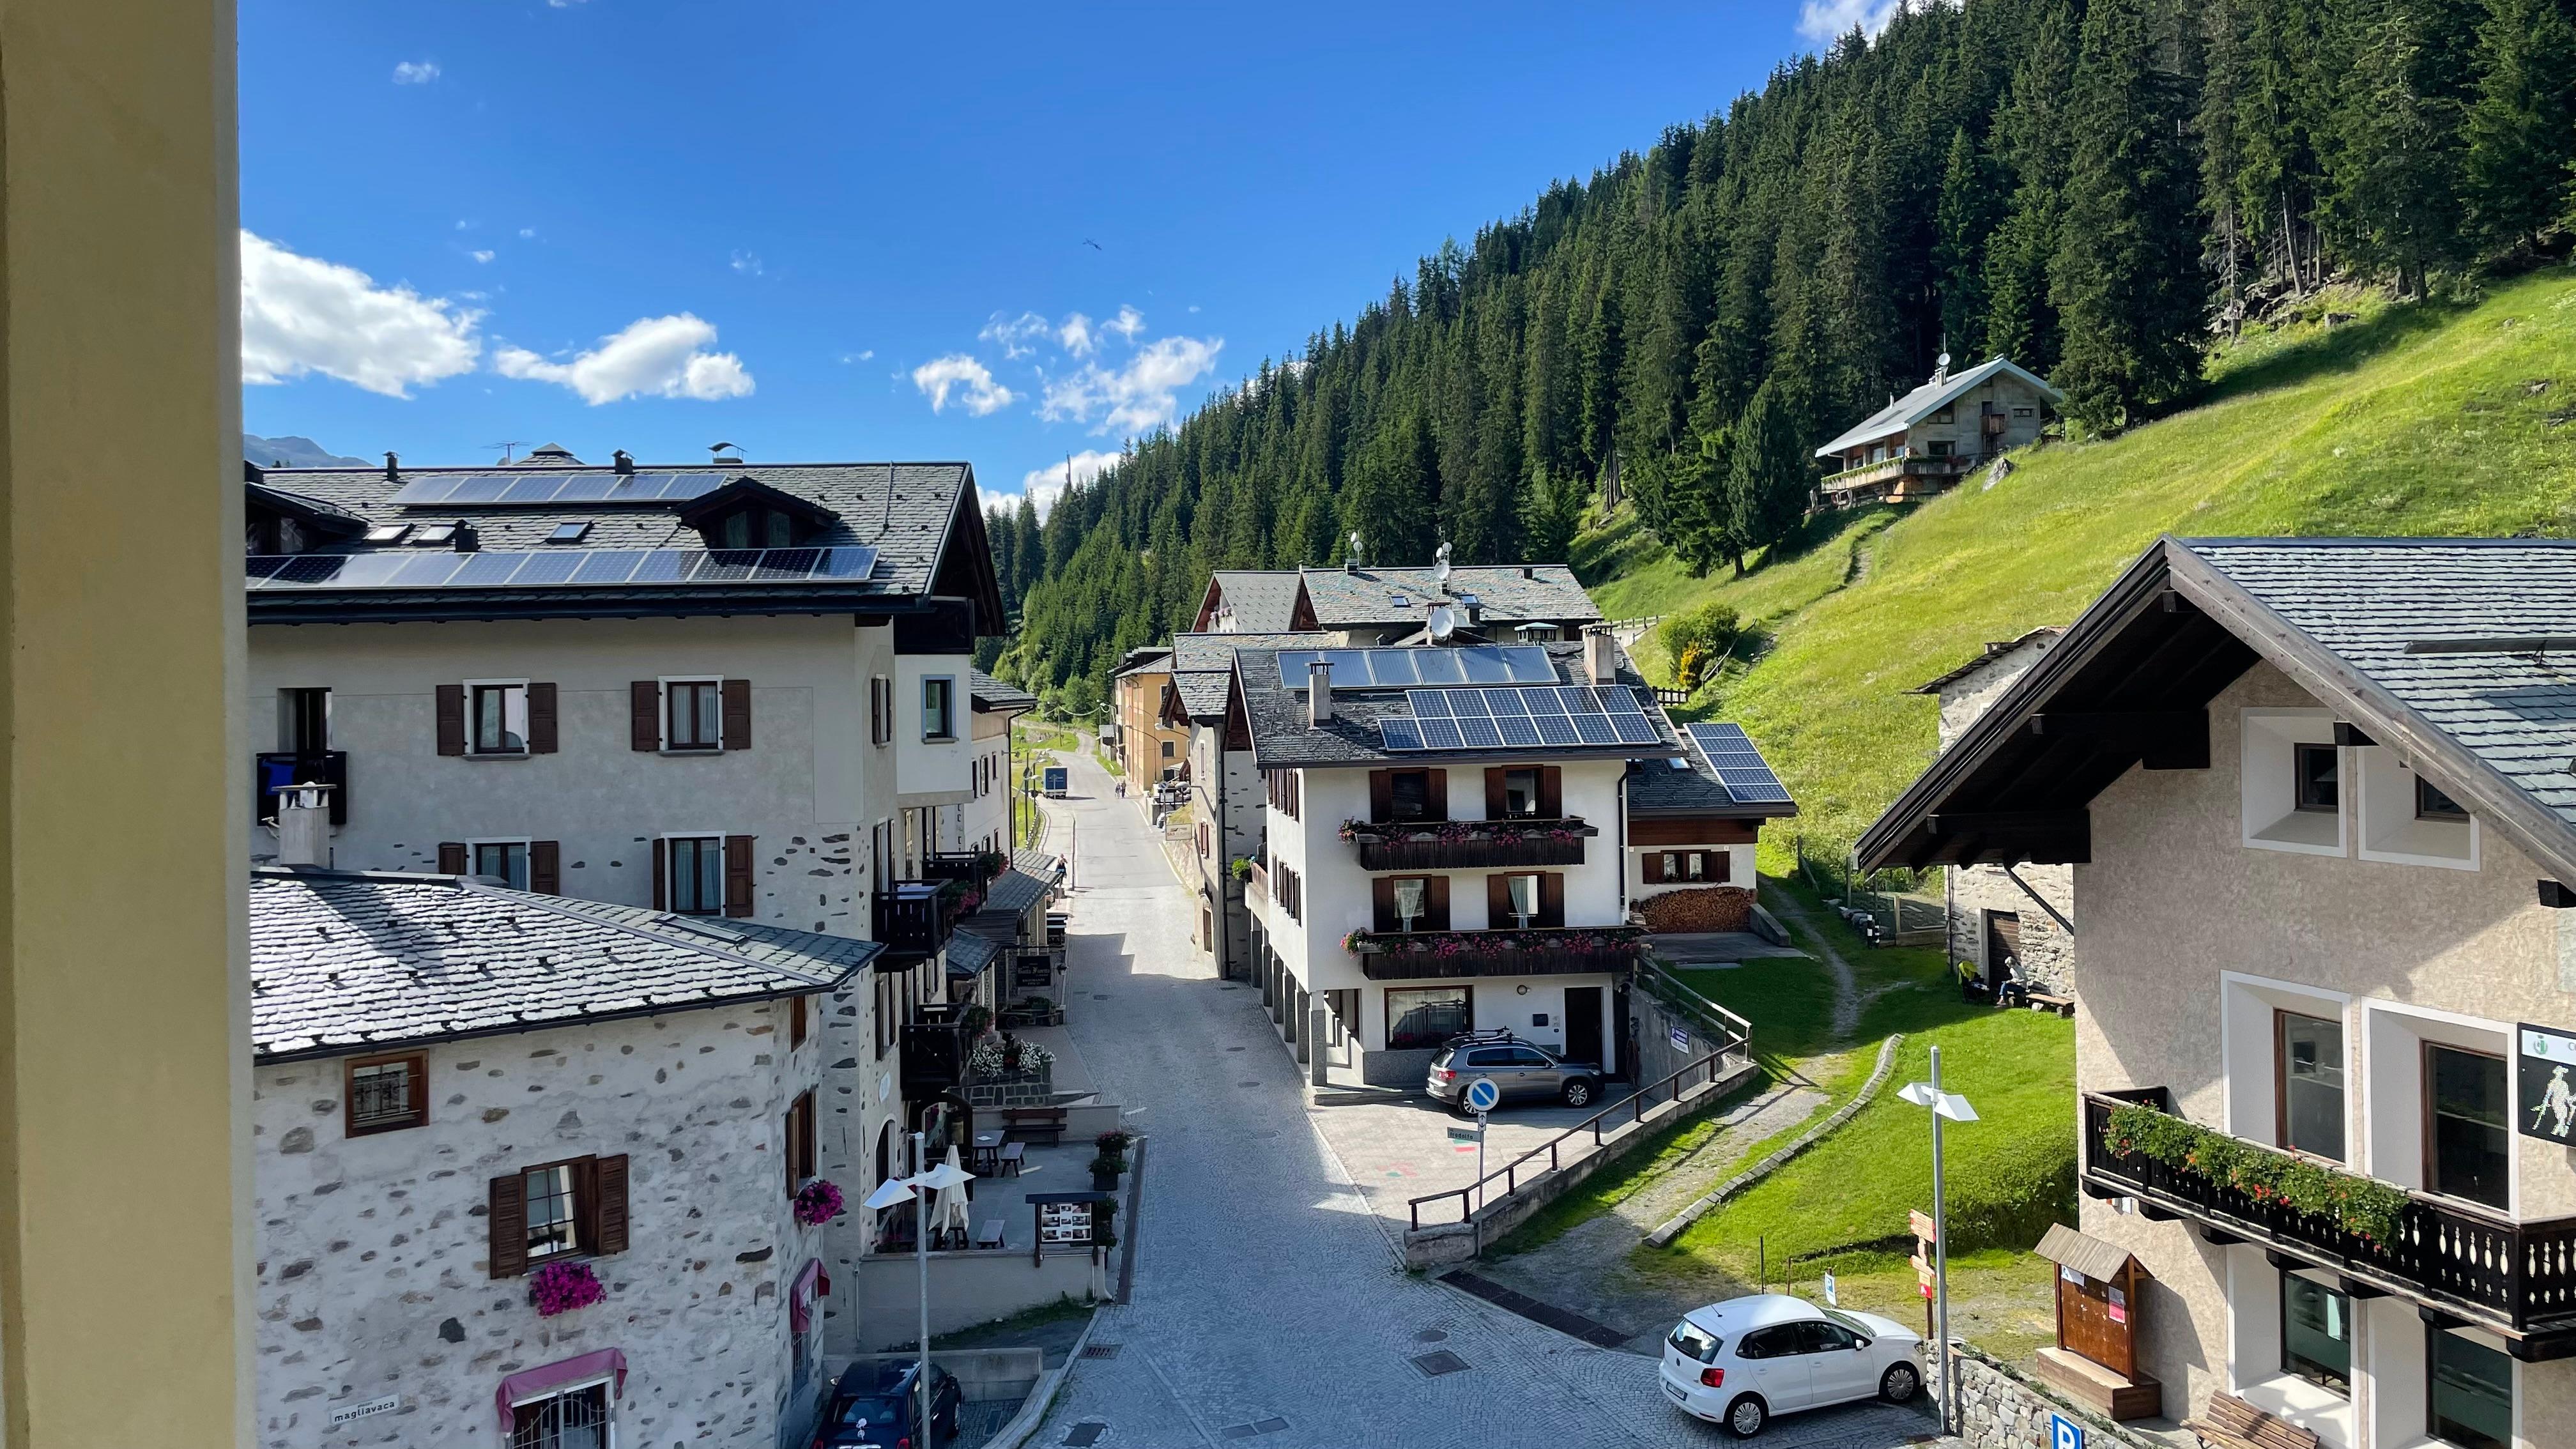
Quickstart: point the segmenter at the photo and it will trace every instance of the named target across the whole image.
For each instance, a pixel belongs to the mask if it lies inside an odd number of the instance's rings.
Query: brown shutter
[[[442,684],[436,687],[436,751],[441,756],[462,756],[466,750],[464,691],[462,685]]]
[[[1401,923],[1396,911],[1393,878],[1378,877],[1371,880],[1372,889],[1374,929],[1378,931],[1392,931],[1400,929]]]
[[[488,1191],[488,1262],[490,1276],[496,1280],[525,1274],[528,1267],[523,1177],[516,1173],[490,1179]]]
[[[1540,769],[1538,812],[1541,817],[1552,819],[1563,818],[1561,767],[1545,766]]]
[[[753,738],[750,684],[747,679],[727,678],[721,681],[721,723],[723,748],[729,751],[750,749]]]
[[[1513,920],[1507,874],[1496,873],[1487,876],[1488,926],[1493,929],[1509,928]]]
[[[1447,803],[1447,786],[1448,772],[1442,768],[1426,771],[1426,799],[1427,819],[1443,822],[1449,818]]]
[[[1539,876],[1539,909],[1536,924],[1541,926],[1560,927],[1564,925],[1564,878],[1561,872],[1544,872]]]
[[[560,842],[547,840],[531,841],[529,848],[529,872],[530,890],[537,894],[560,895]]]
[[[733,917],[749,917],[753,915],[755,837],[748,836],[727,836],[724,842],[725,915]]]
[[[1485,790],[1485,817],[1490,820],[1503,818],[1507,809],[1506,772],[1503,768],[1488,768],[1484,770]]]
[[[628,1155],[619,1154],[595,1159],[592,1173],[594,1184],[592,1215],[594,1228],[592,1252],[599,1255],[622,1253],[629,1248],[630,1235]]]
[[[558,751],[558,727],[557,686],[551,682],[532,682],[527,687],[527,706],[528,748],[530,753],[553,753]]]
[[[460,875],[466,873],[468,865],[466,844],[460,842],[440,842],[437,847],[438,871],[443,874]]]
[[[1368,779],[1371,819],[1372,823],[1383,823],[1390,819],[1392,811],[1392,770],[1380,769],[1370,771]]]
[[[653,908],[658,911],[667,909],[668,849],[667,841],[657,837],[652,843],[651,858],[652,877],[651,900]]]
[[[1646,884],[1659,884],[1664,882],[1663,861],[1663,853],[1654,851],[1643,852],[1642,865],[1642,879]]]
[[[640,752],[657,751],[660,746],[660,686],[656,680],[633,681],[630,686],[630,717],[631,749]]]
[[[1430,877],[1425,900],[1426,928],[1433,930],[1450,930],[1450,881],[1446,875]]]

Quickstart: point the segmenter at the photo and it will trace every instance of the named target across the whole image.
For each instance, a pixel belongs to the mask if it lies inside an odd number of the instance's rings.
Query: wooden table
[[[1001,1129],[974,1133],[972,1141],[972,1155],[971,1170],[982,1176],[991,1176],[997,1171],[999,1154],[1006,1135]]]

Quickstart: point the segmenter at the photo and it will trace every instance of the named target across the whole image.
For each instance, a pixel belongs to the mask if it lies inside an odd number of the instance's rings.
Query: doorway
[[[1600,1065],[1606,1070],[1609,1065],[1603,1058],[1602,988],[1594,987],[1565,987],[1565,1046],[1568,1059]]]
[[[1985,916],[1985,977],[1989,988],[1999,990],[2008,976],[2007,961],[2017,961],[2020,954],[2020,923],[2017,913],[1988,911]]]

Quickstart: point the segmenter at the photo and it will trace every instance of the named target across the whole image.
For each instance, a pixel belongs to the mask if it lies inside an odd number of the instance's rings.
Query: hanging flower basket
[[[605,1289],[587,1262],[558,1262],[542,1265],[530,1276],[529,1299],[541,1317],[551,1317],[597,1303],[605,1298]]]
[[[1049,1071],[1053,1063],[1052,1053],[1042,1045],[1020,1040],[1006,1032],[978,1043],[968,1057],[967,1066],[977,1077],[992,1078]]]
[[[829,1180],[817,1178],[801,1188],[794,1199],[794,1217],[799,1224],[810,1227],[825,1224],[840,1215],[844,1207],[844,1197],[840,1189]]]

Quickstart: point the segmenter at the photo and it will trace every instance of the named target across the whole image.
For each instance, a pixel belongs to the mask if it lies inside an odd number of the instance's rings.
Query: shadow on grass
[[[1592,529],[1578,534],[1567,560],[1579,583],[1589,588],[1606,580],[1631,574],[1656,564],[1669,553],[1668,546],[1638,519],[1631,507],[1623,507]]]

